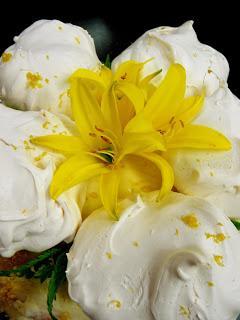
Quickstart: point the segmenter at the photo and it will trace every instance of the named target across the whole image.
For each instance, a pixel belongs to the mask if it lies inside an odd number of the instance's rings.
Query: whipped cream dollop
[[[175,176],[175,186],[179,192],[186,194],[193,195],[206,198],[210,201],[223,209],[226,215],[240,217],[240,129],[239,125],[240,113],[240,101],[229,89],[223,88],[219,88],[211,97],[207,97],[201,113],[194,121],[193,123],[206,126],[217,130],[226,136],[232,142],[232,149],[229,151],[210,151],[182,150],[173,150],[167,152],[167,158],[174,170]]]
[[[205,87],[207,95],[211,95],[220,86],[225,86],[228,77],[229,69],[228,63],[225,57],[219,52],[207,45],[200,43],[194,30],[192,21],[189,21],[177,28],[171,27],[159,27],[146,32],[117,57],[113,61],[113,68],[116,69],[118,65],[127,60],[134,60],[144,62],[152,58],[154,58],[145,65],[142,76],[144,76],[162,69],[162,73],[156,79],[156,84],[160,81],[172,63],[179,63],[183,65],[187,73],[187,79],[188,93],[190,94]]]
[[[0,219],[0,255],[9,257],[19,250],[25,249],[30,251],[39,252],[52,247],[62,241],[70,241],[72,240],[81,221],[81,216],[78,203],[81,187],[76,187],[66,192],[56,201],[50,199],[48,189],[57,165],[59,164],[63,156],[58,154],[49,152],[33,145],[29,142],[29,138],[32,134],[36,136],[55,133],[69,133],[70,120],[63,116],[61,120],[54,115],[46,111],[40,112],[24,112],[11,109],[0,104]]]
[[[79,230],[75,239],[74,244],[68,256],[68,265],[67,274],[70,297],[82,306],[83,310],[94,320],[128,320],[132,319],[153,320],[180,320],[184,319],[235,320],[240,310],[240,267],[239,244],[240,236],[237,230],[230,220],[223,214],[221,210],[202,199],[174,193],[170,193],[158,206],[151,203],[144,203],[140,200],[125,210],[118,221],[111,221],[103,210],[98,210],[84,221]]]
[[[97,67],[100,62],[97,57],[93,40],[86,30],[80,27],[70,24],[65,24],[57,20],[41,20],[34,23],[18,36],[14,38],[15,43],[6,50],[1,57],[0,68],[0,97],[6,105],[23,110],[34,110],[45,109],[50,111],[71,114],[70,109],[70,100],[68,96],[68,77],[80,67],[91,69]]]

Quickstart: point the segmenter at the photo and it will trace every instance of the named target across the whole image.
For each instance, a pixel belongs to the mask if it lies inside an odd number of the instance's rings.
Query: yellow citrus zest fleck
[[[80,38],[76,36],[75,39],[76,43],[79,44],[80,44]]]
[[[61,131],[63,132],[58,132],[59,135],[68,135],[68,132],[66,131]]]
[[[47,129],[49,128],[50,123],[47,119],[42,125],[42,128]]]
[[[222,223],[218,222],[217,225],[220,226],[224,226]]]
[[[177,236],[179,236],[179,229],[176,229],[175,234]]]
[[[65,91],[63,92],[59,95],[58,101],[58,105],[60,109],[62,108],[64,96],[67,95],[67,92]]]
[[[28,209],[25,208],[21,210],[21,214],[25,216],[28,214]]]
[[[182,305],[180,305],[179,310],[180,315],[181,315],[188,318],[190,317],[190,312],[189,308],[186,307]]]
[[[9,62],[12,58],[12,53],[8,52],[4,52],[6,53],[3,53],[1,59],[3,63],[5,63]]]
[[[112,300],[109,302],[109,306],[113,306],[114,308],[119,309],[121,308],[122,304],[119,300]]]
[[[133,241],[133,246],[138,247],[139,247],[139,243],[137,241]]]
[[[199,227],[200,223],[197,218],[196,214],[195,213],[191,213],[186,215],[181,216],[181,219],[184,224],[193,229],[195,229]]]
[[[27,80],[27,87],[33,89],[37,89],[37,88],[39,89],[43,87],[42,82],[42,76],[38,73],[27,72],[26,76]]]
[[[29,141],[25,140],[24,140],[23,144],[24,142],[24,149],[27,151],[31,150],[35,150],[36,148],[35,147],[30,145]]]
[[[213,287],[214,285],[215,284],[211,281],[208,281],[207,283],[209,287]]]
[[[207,239],[208,239],[212,238],[215,243],[219,244],[225,240],[226,238],[226,237],[223,233],[219,233],[215,234],[205,233]]]
[[[214,255],[214,260],[219,266],[224,267],[223,258],[223,256],[219,255]]]
[[[15,152],[17,150],[17,146],[13,144],[9,145],[12,147]]]
[[[35,161],[39,161],[43,159],[47,154],[47,152],[42,152],[40,155],[34,158]]]
[[[109,260],[113,259],[112,258],[112,253],[111,252],[107,252],[106,255]]]

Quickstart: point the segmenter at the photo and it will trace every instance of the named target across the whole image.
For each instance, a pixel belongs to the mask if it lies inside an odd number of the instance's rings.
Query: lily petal
[[[111,172],[107,173],[101,175],[100,180],[100,189],[99,187],[101,199],[104,207],[110,215],[110,216],[116,220],[118,220],[117,211],[118,190],[119,186],[119,175],[117,171],[118,170],[111,170]]]
[[[50,186],[50,196],[54,199],[56,199],[65,191],[80,183],[88,180],[92,178],[108,172],[109,169],[102,163],[97,159],[89,155],[85,154],[80,154],[71,157],[62,164],[56,171]]]
[[[157,71],[153,73],[152,73],[145,77],[141,80],[139,81],[139,85],[140,87],[144,87],[152,80],[162,72],[162,69],[161,69]]]
[[[80,68],[72,74],[69,80],[70,80],[71,83],[72,80],[81,79],[93,81],[103,90],[106,89],[106,83],[104,79],[104,77],[97,73],[93,71],[86,69]]]
[[[86,146],[80,138],[75,136],[55,135],[47,135],[45,136],[41,136],[35,137],[30,139],[30,142],[34,144],[39,146],[48,148],[58,152],[60,152],[68,154],[72,154],[86,151]]]
[[[175,135],[167,141],[167,148],[173,149],[184,148],[200,149],[213,150],[226,150],[226,151],[231,149],[231,143],[224,135],[217,131],[208,127],[199,125],[188,125]]]
[[[112,70],[103,65],[102,65],[99,71],[99,75],[102,79],[104,81],[106,89],[110,84],[113,77]]]
[[[123,140],[123,150],[118,160],[119,162],[125,155],[130,154],[139,154],[140,152],[147,153],[157,151],[166,151],[166,148],[164,140],[161,134],[155,131],[151,132],[136,133],[130,132],[124,133]]]
[[[133,105],[127,97],[127,96],[122,93],[118,90],[116,90],[117,104],[119,114],[122,130],[123,131],[128,123],[135,117],[136,113],[135,109]]]
[[[124,132],[128,132],[143,133],[155,131],[154,130],[152,123],[149,119],[143,117],[141,113],[141,116],[136,116],[131,120],[129,121],[124,130]]]
[[[182,104],[179,110],[180,111],[176,118],[181,120],[184,124],[184,125],[187,124],[191,123],[194,119],[200,112],[201,111],[204,104],[205,94],[204,90],[200,96],[192,96],[187,98],[183,100]]]
[[[136,114],[143,110],[145,101],[144,95],[142,89],[141,91],[138,87],[131,83],[125,82],[121,82],[123,83],[119,83],[116,87],[116,90],[118,90],[127,97],[132,104],[135,110]]]
[[[145,116],[151,118],[156,129],[159,129],[170,121],[172,117],[176,115],[184,96],[186,88],[186,73],[184,68],[179,64],[174,64],[170,66],[170,67],[166,75],[159,86],[155,91],[147,103],[145,107],[144,112]]]
[[[119,81],[124,81],[122,80],[136,84],[139,80],[139,75],[145,63],[138,62],[131,60],[130,60],[121,64],[116,71],[114,75],[114,80]]]
[[[152,80],[159,75],[162,71],[162,69],[161,69],[157,71],[153,73],[152,73],[145,77],[141,80],[139,82],[138,86],[143,90],[145,98],[145,100],[148,100],[152,95],[155,91],[156,90],[156,86],[152,83],[151,84],[151,80]]]
[[[101,107],[103,116],[104,114],[105,120],[109,129],[116,134],[116,136],[120,139],[122,132],[121,123],[118,109],[117,104],[115,89],[115,84],[114,84],[107,90],[106,90],[103,96]]]
[[[92,95],[89,89],[86,85],[81,79],[74,78],[71,81],[70,92],[72,107],[73,115],[76,123],[81,135],[84,135],[85,141],[91,143],[92,139],[91,141],[88,135],[94,132],[96,127],[100,128],[105,127],[104,119],[99,105],[96,98]]]
[[[159,154],[155,153],[144,153],[139,155],[147,159],[155,164],[161,172],[162,179],[162,183],[158,198],[159,200],[169,192],[173,188],[174,182],[174,173],[172,168],[168,162],[162,157]]]

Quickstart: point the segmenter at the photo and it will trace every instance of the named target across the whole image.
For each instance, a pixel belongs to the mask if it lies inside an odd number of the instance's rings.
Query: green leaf
[[[0,270],[0,276],[8,276],[15,275],[20,277],[33,278],[36,271],[35,267],[36,268],[38,269],[39,264],[44,262],[62,251],[62,249],[58,247],[54,247],[41,253],[40,255],[17,268],[9,270]]]
[[[69,251],[71,244],[61,243],[55,247],[47,250],[38,255],[37,257],[31,260],[17,268],[10,270],[0,270],[0,276],[6,276],[8,277],[14,275],[20,277],[24,277],[28,279],[32,278],[39,279],[41,283],[50,278],[48,289],[47,303],[48,309],[50,315],[53,320],[57,320],[52,312],[53,306],[53,302],[56,298],[57,291],[59,287],[63,282],[67,278],[65,273],[67,266],[67,258],[66,253]]]
[[[111,69],[111,61],[110,56],[111,55],[107,54],[104,64],[107,68]]]
[[[63,252],[57,259],[53,270],[52,273],[48,287],[48,294],[47,299],[48,311],[50,315],[52,320],[57,320],[57,318],[53,315],[52,310],[53,312],[53,303],[56,298],[57,291],[59,287],[64,281],[66,278],[66,273],[65,273],[67,265],[67,257],[65,252]]]
[[[34,278],[39,279],[42,284],[46,279],[50,278],[54,267],[53,263],[51,264],[41,265],[39,269],[35,272],[34,277]]]
[[[238,231],[239,229],[240,231],[240,219],[230,218],[231,222],[234,224]]]

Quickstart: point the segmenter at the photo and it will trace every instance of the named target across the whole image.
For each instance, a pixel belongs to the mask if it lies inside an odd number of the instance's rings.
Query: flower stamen
[[[94,133],[93,132],[89,132],[89,136],[94,137],[94,138],[98,136]]]
[[[104,133],[104,130],[100,128],[95,125],[95,129],[100,132]]]
[[[183,129],[185,127],[184,122],[180,119],[179,121]]]
[[[112,142],[107,136],[103,135],[101,135],[100,138],[105,142],[109,144],[112,144]]]

